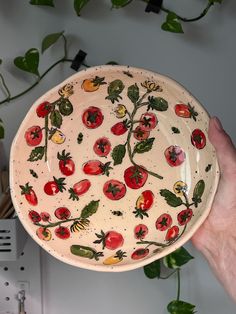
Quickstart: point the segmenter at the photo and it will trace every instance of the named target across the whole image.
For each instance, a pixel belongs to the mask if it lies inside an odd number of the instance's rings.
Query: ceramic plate
[[[170,78],[145,70],[122,66],[100,66],[79,72],[45,94],[35,102],[22,123],[12,145],[10,166],[12,199],[19,217],[25,228],[35,241],[51,254],[62,261],[79,267],[101,271],[122,271],[134,269],[149,263],[170,253],[185,243],[203,222],[208,215],[218,183],[219,171],[214,149],[210,143],[207,136],[209,118],[207,113],[195,98],[181,86]]]

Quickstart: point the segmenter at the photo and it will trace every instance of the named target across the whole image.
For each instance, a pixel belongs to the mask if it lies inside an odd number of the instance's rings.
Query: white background
[[[82,17],[78,18],[73,9],[73,1],[55,0],[56,8],[30,6],[27,1],[10,0],[6,1],[0,0],[0,39],[1,43],[0,56],[3,60],[0,70],[4,76],[13,95],[17,94],[34,82],[34,76],[26,74],[15,68],[12,61],[16,56],[23,55],[30,47],[40,48],[42,39],[49,33],[64,31],[68,39],[69,57],[73,58],[80,48],[88,53],[86,61],[90,65],[99,65],[114,60],[121,64],[146,68],[170,76],[186,87],[205,107],[211,115],[218,115],[228,133],[236,140],[235,125],[236,105],[235,101],[236,45],[235,39],[236,25],[236,1],[225,0],[221,6],[216,4],[206,18],[197,23],[184,25],[185,35],[167,33],[161,30],[160,26],[164,19],[164,14],[158,15],[144,12],[145,4],[140,1],[134,0],[133,4],[121,10],[110,10],[110,1],[92,0],[82,12]],[[176,283],[175,278],[163,281],[145,279],[142,269],[118,274],[100,273],[79,269],[69,266],[42,252],[43,304],[44,314],[100,314],[117,313],[132,314],[166,314],[166,304],[176,296]],[[198,314],[235,314],[236,305],[231,302],[212,274],[205,260],[189,243],[187,247],[196,259],[182,269],[182,299],[197,305]],[[26,95],[6,105],[0,106],[0,116],[4,122],[6,133],[5,139],[1,144],[1,165],[7,165],[11,143],[20,124],[33,102],[45,92],[62,81],[73,73],[68,64],[60,65],[48,74],[36,88]],[[183,0],[165,1],[166,6],[176,9],[179,13],[192,16],[201,11],[205,4],[206,0]],[[40,72],[42,73],[63,54],[63,44],[59,42],[41,57]],[[34,312],[27,313],[38,314],[39,310]]]

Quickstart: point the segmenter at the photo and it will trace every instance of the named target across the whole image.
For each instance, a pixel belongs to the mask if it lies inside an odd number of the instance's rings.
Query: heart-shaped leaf
[[[177,207],[181,205],[182,205],[182,201],[180,197],[178,197],[173,193],[167,189],[161,189],[160,191],[160,195],[164,197],[168,205],[172,206],[173,207]]]
[[[33,5],[42,5],[54,7],[54,1],[52,0],[31,0],[29,3]]]
[[[163,258],[163,262],[165,266],[165,267],[169,268],[174,269],[178,268],[190,261],[190,260],[194,258],[193,255],[192,257],[184,247],[180,247],[180,248],[168,255]]]
[[[195,305],[193,305],[189,303],[179,300],[174,300],[168,304],[167,309],[170,314],[192,314],[196,313],[195,310]]]
[[[167,14],[166,21],[163,23],[161,27],[163,30],[175,33],[184,33],[182,27],[182,26],[177,16],[174,12],[171,12]]]
[[[132,0],[111,0],[112,4],[112,8],[121,8],[129,4]]]
[[[126,153],[126,149],[125,145],[120,144],[114,147],[111,155],[114,161],[114,166],[122,163],[124,157]]]
[[[74,0],[74,8],[78,16],[80,16],[81,11],[85,5],[90,1],[88,0]]]
[[[15,58],[14,61],[15,66],[24,71],[35,74],[35,75],[39,76],[38,68],[39,62],[39,53],[37,49],[35,48],[31,48],[31,49],[27,51],[24,57],[20,56]]]
[[[144,272],[147,277],[151,279],[158,278],[160,278],[161,268],[161,264],[160,260],[157,260],[149,264],[144,266]]]
[[[53,33],[48,35],[43,39],[42,44],[42,53],[55,43],[56,43],[59,38],[63,35],[64,31],[57,33]]]

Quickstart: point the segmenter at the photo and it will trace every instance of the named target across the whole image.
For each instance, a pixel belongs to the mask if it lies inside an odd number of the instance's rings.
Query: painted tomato
[[[51,240],[52,236],[51,231],[48,229],[44,227],[39,227],[36,231],[36,233],[39,238],[40,239],[46,241],[47,241]]]
[[[191,141],[194,147],[195,146],[198,150],[199,148],[199,150],[204,148],[206,144],[206,137],[204,133],[199,129],[195,129],[192,133],[191,137]]]
[[[81,86],[84,91],[89,92],[93,92],[99,89],[100,85],[108,84],[103,80],[106,78],[102,77],[95,76],[95,78],[89,79],[85,79],[82,84]]]
[[[176,226],[173,226],[167,230],[167,232],[165,238],[166,241],[171,241],[175,239],[176,239],[179,234],[179,227],[175,225]]]
[[[21,195],[24,195],[25,197],[25,198],[30,205],[35,206],[39,203],[38,202],[37,196],[34,190],[33,191],[33,187],[28,184],[30,183],[26,183],[23,187],[23,185],[20,185],[21,191]]]
[[[124,117],[125,117],[125,116],[127,112],[126,106],[122,104],[119,104],[115,109],[115,113],[116,117],[120,119]]]
[[[106,197],[110,199],[111,200],[118,200],[124,197],[126,193],[126,188],[125,184],[117,180],[113,179],[106,182],[103,187],[103,191]]]
[[[136,208],[144,210],[148,210],[152,207],[154,200],[154,195],[152,191],[150,190],[146,190],[142,192],[142,193],[139,197],[136,202]]]
[[[42,130],[40,126],[33,126],[29,128],[28,128],[25,133],[25,137],[26,143],[30,146],[36,146],[40,144],[42,140]]]
[[[95,240],[94,243],[98,244],[102,243],[103,247],[103,249],[106,248],[112,250],[114,250],[122,246],[124,242],[124,238],[123,238],[122,234],[112,230],[105,233],[105,232],[101,230],[101,234],[96,234],[98,240]]]
[[[43,118],[47,116],[52,110],[52,104],[47,101],[46,101],[42,103],[37,106],[36,110],[37,116]]]
[[[109,172],[112,167],[110,167],[111,162],[108,162],[104,164],[101,161],[97,160],[90,160],[84,164],[83,165],[83,172],[88,175],[104,175],[109,176]]]
[[[127,253],[120,250],[118,250],[115,254],[115,255],[110,256],[103,261],[103,264],[106,265],[112,265],[120,263],[123,259],[125,257],[127,257],[126,254]]]
[[[66,227],[61,226],[55,229],[55,234],[58,238],[63,239],[68,239],[70,236],[70,232],[68,228]]]
[[[182,164],[184,162],[185,158],[185,154],[183,150],[178,146],[174,146],[172,145],[166,149],[164,153],[167,163],[172,167],[178,166]]]
[[[146,257],[149,253],[149,249],[147,248],[140,248],[136,250],[132,253],[131,258],[134,260],[138,260]]]
[[[168,229],[171,225],[172,223],[172,219],[170,215],[166,213],[165,213],[160,216],[159,217],[156,221],[156,229],[160,231],[164,231]]]
[[[60,130],[56,129],[56,130],[54,129],[51,135],[50,140],[55,144],[59,144],[59,145],[64,143],[66,139],[66,137]]]
[[[146,131],[150,131],[155,128],[158,122],[157,118],[155,114],[150,112],[143,113],[140,119],[140,123],[139,124],[142,129]]]
[[[30,210],[28,214],[29,218],[31,219],[33,223],[37,223],[41,221],[41,217],[39,213],[37,211],[31,210]]]
[[[87,108],[84,112],[82,116],[82,121],[85,126],[90,129],[94,129],[98,127],[102,124],[104,117],[101,111],[98,107],[90,106],[92,107]]]
[[[191,219],[193,215],[193,212],[191,208],[186,208],[188,209],[183,210],[178,214],[177,218],[179,225],[186,225]]]
[[[63,192],[64,189],[65,191],[65,184],[64,182],[65,178],[61,178],[57,179],[58,178],[53,177],[54,180],[52,181],[48,181],[44,186],[44,192],[48,195],[52,196],[58,193],[59,192]]]
[[[42,220],[42,221],[47,222],[51,220],[51,217],[49,213],[47,212],[42,212],[41,211],[40,216]]]
[[[107,137],[104,137],[97,139],[93,147],[94,153],[101,157],[105,157],[110,153],[111,149],[111,144]]]
[[[119,233],[115,231],[109,231],[106,233],[105,240],[105,247],[108,249],[113,250],[118,248],[122,246],[124,242],[124,240],[123,236]]]
[[[188,102],[188,106],[187,104],[180,103],[175,105],[175,114],[180,117],[185,118],[193,118],[196,122],[196,116],[198,116],[198,113],[195,111],[193,106],[191,106]]]
[[[74,174],[75,170],[75,164],[70,155],[70,153],[66,153],[64,149],[61,154],[58,151],[57,156],[57,157],[59,161],[59,168],[62,174],[66,176],[70,176],[70,175]]]
[[[138,141],[142,141],[147,139],[150,135],[150,131],[144,130],[142,126],[137,126],[133,132],[134,138],[138,140]]]
[[[174,184],[173,189],[176,195],[177,194],[178,196],[182,196],[187,192],[187,188],[188,188],[186,183],[180,180],[178,181]]]
[[[144,167],[138,166],[131,166],[125,170],[124,175],[124,179],[127,186],[132,189],[139,189],[139,188],[143,187],[147,180],[148,176],[148,174]]]
[[[125,134],[127,132],[129,125],[129,124],[127,120],[123,120],[125,121],[119,122],[115,124],[111,127],[111,131],[114,135],[119,136]]]
[[[89,189],[91,185],[91,182],[89,180],[85,179],[75,183],[72,188],[69,189],[70,197],[70,199],[75,200],[79,200],[79,196],[80,196],[86,193]]]
[[[137,239],[144,239],[148,233],[148,228],[147,226],[143,224],[138,224],[140,225],[135,226],[134,231],[134,237]]]
[[[64,207],[60,207],[56,209],[54,213],[55,216],[60,220],[65,220],[69,218],[71,214],[70,210],[68,208]]]

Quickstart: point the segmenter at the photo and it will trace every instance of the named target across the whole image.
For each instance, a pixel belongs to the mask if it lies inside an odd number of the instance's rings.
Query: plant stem
[[[35,87],[44,77],[45,75],[57,65],[60,63],[65,62],[71,62],[74,60],[70,59],[62,58],[50,66],[38,79],[35,83],[34,83],[28,88],[22,92],[12,97],[9,97],[9,96],[5,99],[1,101],[0,100],[0,105],[15,99],[25,94]],[[7,84],[3,84],[7,91],[8,89],[5,85]],[[10,95],[10,92],[9,93]]]
[[[10,101],[10,99],[11,95],[9,90],[5,82],[4,78],[0,72],[0,76],[3,86],[5,89],[7,93],[7,96],[6,101]]]
[[[50,223],[46,225],[40,223],[36,223],[34,224],[41,227],[48,228],[55,227],[63,223],[69,222],[72,221],[81,220],[81,217],[76,217],[78,218],[72,218],[64,220],[59,221],[54,223]]]
[[[48,115],[46,115],[45,118],[45,146],[44,151],[45,163],[47,160],[47,154],[48,138]]]
[[[136,242],[136,244],[148,244],[148,246],[153,245],[163,247],[167,247],[170,245],[159,243],[160,242],[150,241],[138,241],[140,242]]]
[[[178,268],[177,271],[177,299],[175,300],[179,301],[180,299],[180,268]]]
[[[177,19],[178,19],[184,22],[193,22],[199,20],[205,16],[208,12],[211,7],[214,3],[213,3],[208,0],[208,2],[206,6],[202,12],[196,17],[192,18],[188,18],[182,17],[174,12],[168,9],[163,6],[160,7],[160,10],[168,14],[168,13],[172,13],[176,14]],[[143,2],[147,3],[150,1],[148,0],[142,0]]]

